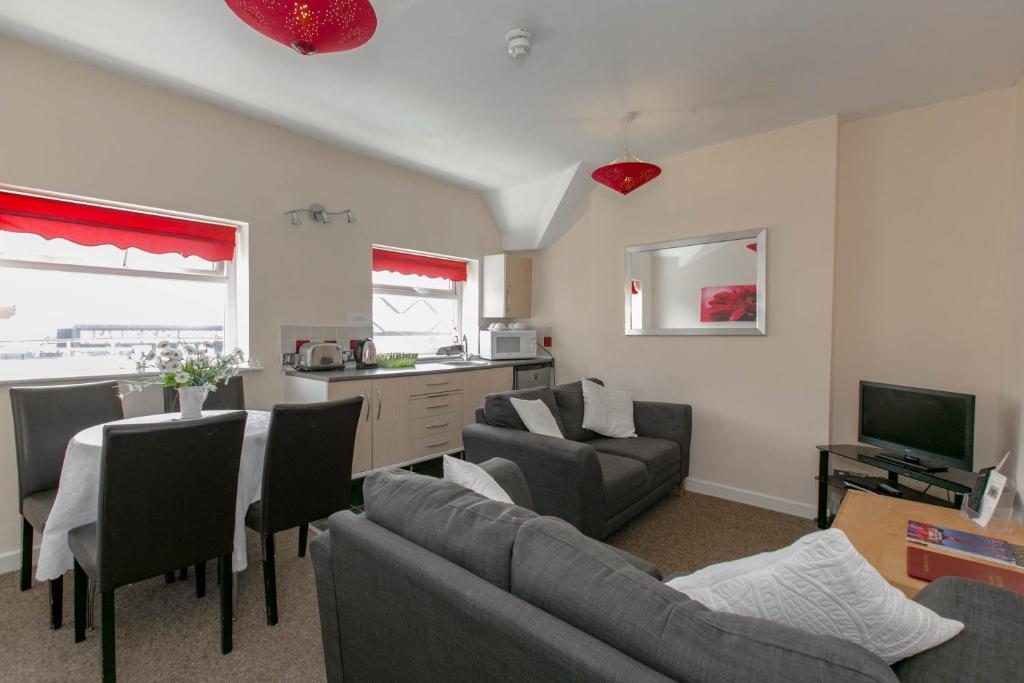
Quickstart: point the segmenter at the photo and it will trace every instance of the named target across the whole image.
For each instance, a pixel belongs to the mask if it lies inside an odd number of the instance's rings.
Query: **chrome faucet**
[[[462,351],[461,356],[462,360],[467,361],[471,360],[472,356],[468,348],[468,341],[467,337],[464,333],[461,339],[462,347]]]

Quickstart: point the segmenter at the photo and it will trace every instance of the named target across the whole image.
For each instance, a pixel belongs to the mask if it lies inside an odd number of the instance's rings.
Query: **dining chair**
[[[13,416],[19,495],[19,511],[22,517],[21,591],[31,588],[32,559],[34,531],[43,532],[55,500],[67,446],[76,433],[89,427],[123,418],[123,409],[116,380],[94,383],[10,388]],[[49,581],[51,628],[59,629],[62,623],[63,577]]]
[[[349,507],[354,444],[363,398],[357,396],[341,400],[318,403],[274,406],[271,415],[263,469],[261,498],[247,509],[246,525],[258,532],[262,539],[262,554],[267,624],[273,626],[278,622],[277,608],[274,533],[299,527],[299,557],[305,557],[309,523]]]
[[[245,410],[243,381],[241,376],[237,375],[217,384],[217,388],[209,393],[203,405],[204,410]],[[177,389],[169,387],[163,387],[163,413],[180,412],[180,407]]]
[[[90,579],[100,595],[103,681],[112,681],[116,678],[114,589],[187,566],[219,558],[221,603],[221,650],[225,655],[232,650],[232,586],[231,573],[238,477],[247,413],[241,411],[192,420],[163,423],[108,425],[104,429],[101,457],[97,521],[68,531],[68,543],[74,557],[75,643],[84,641]]]

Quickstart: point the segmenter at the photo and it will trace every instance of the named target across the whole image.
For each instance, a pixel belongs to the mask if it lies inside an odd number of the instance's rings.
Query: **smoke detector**
[[[509,31],[506,35],[509,56],[514,60],[524,59],[529,55],[531,44],[531,34],[525,29],[521,28],[517,28]]]

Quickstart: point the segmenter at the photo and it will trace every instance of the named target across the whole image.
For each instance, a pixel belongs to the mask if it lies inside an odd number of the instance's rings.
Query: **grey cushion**
[[[960,634],[943,644],[897,663],[894,668],[903,683],[964,681],[1002,683],[1021,679],[1024,674],[1024,630],[1024,596],[980,582],[945,576],[926,586],[914,600],[945,617],[963,622],[966,626]]]
[[[538,518],[523,524],[512,553],[512,593],[605,642],[667,676],[676,680],[697,682],[752,681],[766,682],[825,681],[832,683],[896,682],[896,675],[881,659],[853,643],[830,637],[810,634],[767,621],[711,611],[682,594],[638,572],[610,549],[585,537],[565,522],[551,518]]]
[[[36,531],[42,532],[53,506],[58,489],[51,489],[27,496],[22,502],[22,515]]]
[[[529,488],[520,468],[513,462],[504,458],[496,457],[483,462],[478,465],[491,475],[502,489],[506,492],[515,504],[528,510],[535,511],[534,503]]]
[[[658,483],[680,472],[680,449],[676,442],[663,439],[642,436],[635,438],[618,438],[598,437],[587,442],[599,452],[609,453],[636,460],[644,464],[651,480]]]
[[[510,584],[509,568],[512,546],[521,524],[537,515],[524,508],[487,499],[454,483],[401,470],[386,470],[372,473],[364,481],[364,506],[367,519],[440,556],[507,591]]]
[[[98,550],[97,521],[71,529],[67,535],[68,546],[76,560],[88,576],[95,578],[97,574]]]
[[[564,436],[568,439],[576,441],[586,441],[600,435],[583,427],[584,411],[584,401],[582,387],[582,380],[572,383],[556,386],[553,391],[557,404]],[[603,386],[603,382],[595,378],[589,379]]]
[[[484,403],[484,412],[488,425],[526,431],[527,428],[512,405],[510,399],[514,397],[523,400],[542,400],[551,412],[560,430],[564,433],[554,393],[550,388],[543,387],[496,393],[485,396]]]
[[[315,535],[308,545],[315,575],[321,628],[321,633],[327,679],[332,682],[343,680],[341,649],[341,622],[335,594],[335,580],[331,558],[331,534],[326,531]]]
[[[648,478],[647,469],[640,461],[611,454],[598,452],[596,455],[602,471],[604,502],[606,515],[612,515],[624,509],[641,496]]]

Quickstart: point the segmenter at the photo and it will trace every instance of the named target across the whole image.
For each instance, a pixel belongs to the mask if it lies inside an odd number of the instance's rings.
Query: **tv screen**
[[[860,387],[860,419],[859,438],[861,442],[892,450],[901,455],[915,456],[927,462],[968,470],[972,470],[975,400],[973,395],[861,381]]]

